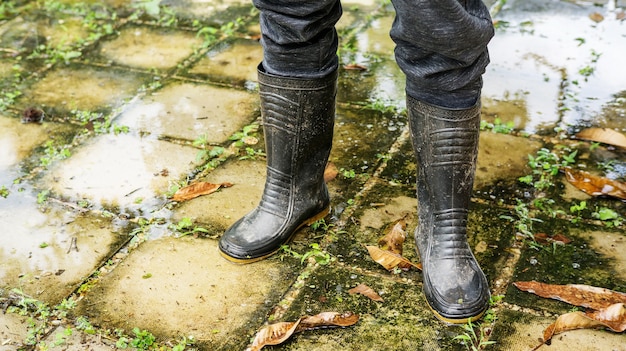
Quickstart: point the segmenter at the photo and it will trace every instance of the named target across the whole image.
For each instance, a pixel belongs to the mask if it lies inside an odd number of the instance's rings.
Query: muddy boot
[[[413,147],[416,153],[418,166],[417,185],[418,209],[418,226],[415,232],[415,238],[423,269],[423,289],[428,304],[438,318],[447,323],[459,324],[480,318],[487,309],[490,295],[487,279],[475,259],[467,242],[466,225],[474,177],[479,134],[480,116],[480,102],[468,109],[447,109],[424,103],[409,97],[407,103]]]
[[[315,79],[286,78],[265,73],[261,65],[258,70],[264,135],[266,143],[267,164],[265,188],[259,205],[253,210],[235,223],[224,233],[219,242],[220,252],[227,260],[238,263],[251,263],[265,258],[277,252],[283,244],[287,243],[300,228],[324,217],[329,211],[330,197],[322,176],[331,150],[334,122],[337,73],[333,73],[323,78]]]

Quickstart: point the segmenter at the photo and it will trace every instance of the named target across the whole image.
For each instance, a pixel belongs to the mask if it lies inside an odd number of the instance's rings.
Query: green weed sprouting
[[[500,118],[495,118],[493,123],[488,122],[484,120],[481,120],[480,125],[480,130],[490,130],[494,133],[507,134],[511,134],[514,129],[514,122],[510,121],[506,123],[503,123]]]
[[[300,260],[301,264],[304,264],[309,258],[313,258],[317,264],[323,265],[327,265],[336,260],[336,258],[331,256],[329,253],[321,249],[318,243],[313,243],[309,245],[311,249],[303,254],[297,252],[290,249],[288,245],[283,245],[279,248],[287,254],[295,258]]]
[[[578,151],[575,150],[567,154],[561,154],[561,156],[545,148],[539,149],[536,155],[528,155],[529,160],[528,165],[532,170],[532,174],[518,178],[519,181],[528,185],[532,185],[537,191],[544,191],[554,186],[554,179],[562,167],[566,167],[574,163]]]
[[[464,332],[461,334],[454,337],[453,339],[460,341],[466,350],[475,351],[483,350],[486,346],[495,344],[495,341],[488,341],[488,335],[479,323],[474,324],[468,318],[468,322],[462,326]],[[475,331],[478,329],[478,333]]]

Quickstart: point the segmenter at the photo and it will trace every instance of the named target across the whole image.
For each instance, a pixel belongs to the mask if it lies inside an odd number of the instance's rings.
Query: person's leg
[[[474,177],[479,134],[481,78],[489,61],[487,45],[494,32],[488,10],[480,0],[391,0],[397,12],[391,35],[396,44],[396,60],[406,76],[407,107],[412,141],[418,164],[417,180],[418,222],[415,237],[423,269],[423,288],[427,302],[438,318],[449,323],[462,323],[480,318],[487,308],[490,294],[487,279],[475,259],[467,242],[466,224]]]
[[[302,226],[310,224],[328,214],[330,201],[328,191],[323,179],[323,174],[330,152],[333,134],[338,60],[336,55],[337,47],[337,36],[334,26],[341,15],[340,0],[324,0],[307,2],[290,0],[254,0],[260,14],[264,58],[258,69],[258,77],[267,160],[265,188],[259,206],[229,227],[218,242],[221,255],[230,261],[240,263],[249,263],[268,257],[280,249]]]

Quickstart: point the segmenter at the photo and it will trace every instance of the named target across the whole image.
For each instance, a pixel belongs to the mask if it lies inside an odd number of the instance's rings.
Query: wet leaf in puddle
[[[207,182],[198,182],[182,188],[177,191],[173,196],[171,200],[179,202],[186,201],[195,198],[199,196],[211,194],[221,188],[231,187],[234,184],[226,182],[219,184],[215,184]]]
[[[260,350],[267,345],[279,345],[288,339],[294,333],[300,322],[300,318],[295,322],[282,322],[276,323],[263,327],[256,335],[251,345],[245,351],[255,351]]]
[[[339,172],[336,166],[331,162],[329,162],[325,168],[323,177],[325,182],[327,183],[335,179]]]
[[[305,316],[300,319],[300,324],[296,327],[296,332],[331,327],[346,327],[351,326],[357,323],[359,319],[359,316],[351,312],[340,313],[338,312],[322,312],[313,316]]]
[[[589,17],[591,20],[597,23],[601,22],[604,20],[604,16],[601,14],[597,12],[594,12],[590,14]]]
[[[386,269],[390,271],[397,267],[403,270],[408,270],[412,267],[419,269],[421,269],[421,267],[413,263],[400,255],[394,253],[389,251],[383,250],[375,246],[366,246],[371,258],[376,262],[383,266]]]
[[[598,142],[615,146],[623,148],[626,148],[626,136],[623,134],[614,130],[606,128],[589,128],[583,130],[575,135],[576,138],[586,140]]]
[[[626,293],[619,292],[603,288],[586,285],[575,284],[561,285],[548,284],[534,281],[519,281],[512,284],[520,290],[535,294],[541,297],[555,299],[574,305],[588,308],[596,310],[602,309],[617,303],[626,303]]]
[[[379,295],[371,288],[368,286],[364,284],[358,284],[357,286],[353,288],[348,290],[348,293],[353,294],[357,294],[357,293],[365,296],[369,298],[374,301],[380,302],[384,302],[383,298]]]
[[[378,245],[381,249],[389,251],[402,256],[403,250],[403,245],[406,238],[405,227],[406,229],[406,222],[404,218],[395,222],[387,234],[378,241]]]
[[[563,170],[565,173],[567,180],[578,189],[592,196],[611,196],[622,200],[626,200],[626,184],[621,182],[602,177],[596,176],[588,172],[579,170],[575,170],[569,167],[564,167]]]

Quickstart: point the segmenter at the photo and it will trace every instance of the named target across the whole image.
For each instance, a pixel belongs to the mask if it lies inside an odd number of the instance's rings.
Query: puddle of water
[[[87,199],[96,205],[122,207],[122,211],[150,211],[160,208],[165,202],[163,195],[168,189],[169,183],[177,180],[194,168],[196,149],[153,139],[139,138],[129,134],[117,135],[104,135],[79,150],[70,158],[53,166],[47,174],[42,178],[40,186],[51,189],[53,193],[63,197],[76,200]]]
[[[155,29],[147,27],[137,27],[131,26],[121,30],[119,36],[113,40],[102,44],[100,48],[100,54],[105,58],[117,64],[133,67],[138,67],[146,69],[166,69],[173,68],[184,59],[193,53],[194,49],[198,48],[203,41],[193,33],[163,29]]]
[[[51,135],[61,133],[69,128],[59,125],[45,122],[42,124],[22,124],[18,119],[5,117],[0,115],[0,146],[0,186],[5,186],[12,189],[11,185],[14,179],[19,176],[19,169],[18,164],[31,154],[34,149],[49,139]]]
[[[491,61],[484,78],[483,96],[490,100],[504,101],[512,99],[522,100],[528,115],[521,126],[526,132],[534,133],[545,128],[551,128],[560,123],[576,125],[594,119],[605,104],[613,99],[613,95],[624,90],[623,83],[626,79],[626,71],[622,63],[623,55],[616,48],[626,46],[626,38],[623,34],[623,23],[615,19],[615,15],[607,13],[605,8],[582,8],[572,11],[531,12],[501,13],[496,19],[509,22],[511,26],[498,31],[490,44]],[[587,13],[593,10],[605,12],[605,20],[596,24],[587,17]],[[517,114],[503,111],[499,115],[505,122]],[[564,95],[566,111],[560,112],[559,98]],[[580,71],[592,68],[592,74],[586,78]],[[563,78],[569,82],[562,91]],[[603,125],[602,121],[594,120],[594,124]],[[510,46],[514,41],[515,47]]]
[[[255,117],[254,113],[257,105],[257,95],[249,92],[190,83],[170,84],[165,88],[152,95],[144,97],[131,103],[115,122],[127,126],[134,130],[150,133],[157,137],[165,136],[177,139],[194,140],[204,135],[209,143],[220,144],[226,142],[231,135],[253,121]]]
[[[263,57],[262,47],[258,41],[254,40],[239,40],[227,45],[223,45],[210,51],[198,62],[190,69],[188,73],[194,75],[199,75],[208,80],[217,82],[221,82],[243,86],[250,82],[257,82],[257,65],[262,61]]]
[[[0,204],[0,264],[3,268],[0,272],[0,287],[10,286],[19,287],[27,294],[52,304],[56,304],[74,289],[101,264],[103,260],[111,254],[123,238],[114,224],[109,220],[87,216],[81,216],[50,203],[45,210],[37,204],[37,197],[28,191],[14,193]]]

